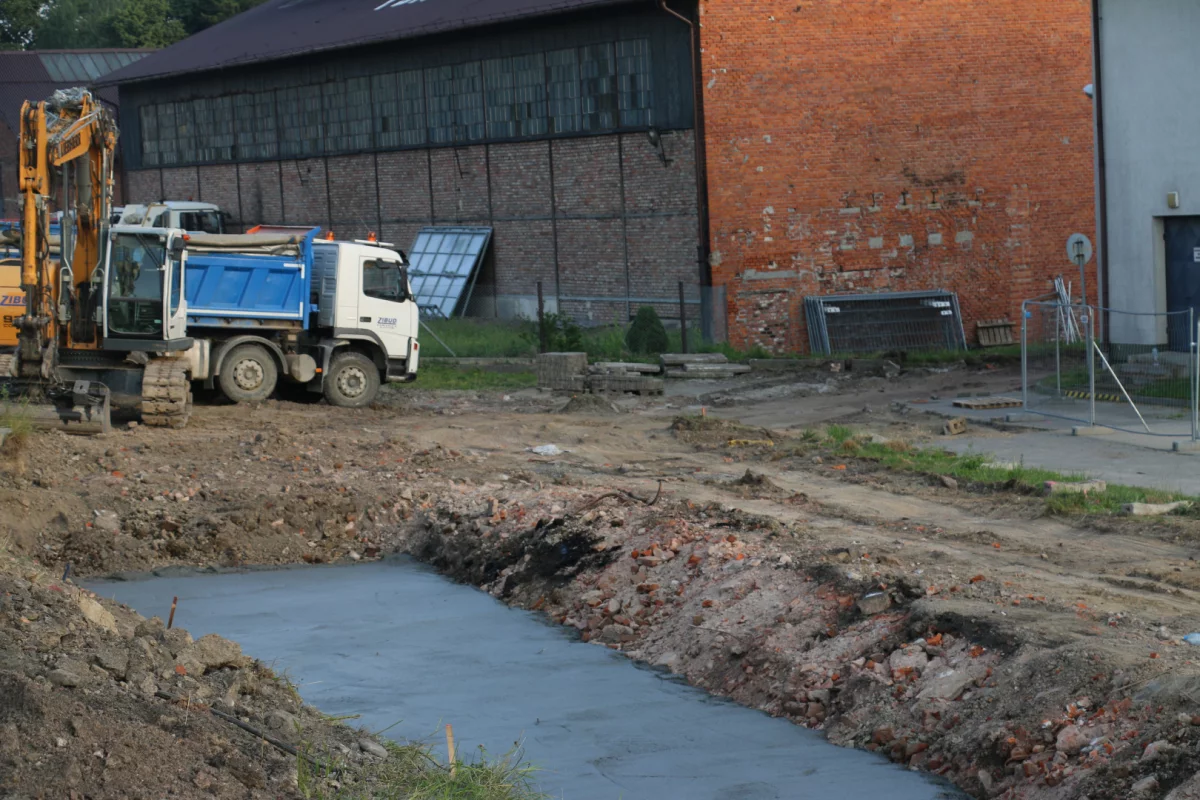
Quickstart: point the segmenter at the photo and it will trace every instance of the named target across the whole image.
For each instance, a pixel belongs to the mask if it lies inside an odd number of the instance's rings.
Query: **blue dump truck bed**
[[[185,287],[189,327],[254,328],[272,327],[307,328],[309,320],[314,230],[306,234],[285,236],[192,236],[188,256]],[[272,243],[290,239],[292,244]]]

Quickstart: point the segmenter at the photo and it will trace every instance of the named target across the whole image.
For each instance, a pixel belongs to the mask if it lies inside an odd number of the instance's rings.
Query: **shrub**
[[[548,352],[581,352],[585,350],[583,332],[579,325],[568,317],[552,313],[543,315],[539,334],[537,321],[533,322],[533,334],[530,338],[535,345],[544,340]]]
[[[666,351],[669,345],[669,338],[660,318],[651,306],[643,306],[638,311],[625,338],[630,351],[635,354],[642,355],[651,355],[660,354]]]

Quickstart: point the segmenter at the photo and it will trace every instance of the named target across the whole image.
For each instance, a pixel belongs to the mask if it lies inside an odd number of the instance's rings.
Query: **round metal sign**
[[[1077,266],[1081,255],[1085,264],[1091,261],[1093,254],[1093,248],[1090,240],[1085,234],[1077,233],[1069,237],[1067,244],[1067,253],[1069,261]]]

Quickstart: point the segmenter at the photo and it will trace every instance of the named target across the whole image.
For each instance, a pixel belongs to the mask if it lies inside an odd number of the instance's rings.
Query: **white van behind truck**
[[[122,208],[120,218],[114,224],[155,228],[181,229],[190,233],[226,234],[226,220],[228,215],[215,204],[189,201],[163,201],[146,205],[127,205]]]

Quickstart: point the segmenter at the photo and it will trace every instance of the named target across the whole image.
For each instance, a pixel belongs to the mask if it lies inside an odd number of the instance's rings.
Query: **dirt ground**
[[[546,394],[396,391],[379,407],[354,412],[272,401],[259,407],[202,406],[183,432],[136,427],[93,439],[41,433],[1,458],[0,631],[0,791],[17,796],[287,796],[295,791],[295,761],[222,721],[188,711],[189,696],[265,730],[305,729],[319,743],[369,758],[356,732],[324,723],[227,642],[201,648],[81,591],[61,575],[88,576],[182,565],[226,567],[367,560],[406,550],[456,578],[578,629],[582,638],[677,673],[708,690],[823,731],[837,744],[882,751],[898,762],[943,775],[979,798],[1200,798],[1200,654],[1179,638],[1200,628],[1200,519],[1150,521],[1048,517],[1041,498],[1000,486],[946,485],[935,478],[891,473],[801,432],[834,420],[891,440],[936,447],[941,422],[911,403],[924,397],[1009,390],[1014,372],[982,366],[893,374],[867,367],[853,374],[827,369],[600,403]],[[155,694],[185,698],[183,708]]]

